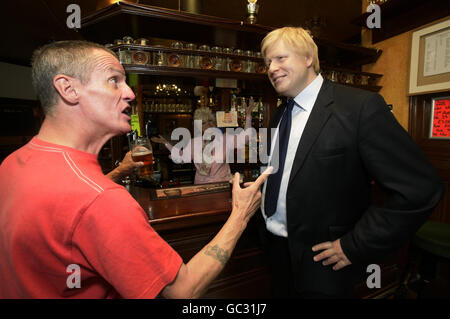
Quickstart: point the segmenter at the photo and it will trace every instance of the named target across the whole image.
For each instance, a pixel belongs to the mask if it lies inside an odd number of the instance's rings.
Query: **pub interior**
[[[50,0],[30,1],[20,0],[7,3],[1,19],[10,26],[0,49],[1,82],[0,87],[0,162],[32,139],[38,132],[44,117],[31,83],[31,54],[37,47],[56,40],[86,40],[98,43],[114,51],[126,72],[126,80],[136,96],[131,109],[131,132],[111,139],[103,146],[97,158],[105,175],[118,166],[139,135],[149,138],[153,157],[152,172],[144,177],[136,171],[118,180],[134,198],[146,213],[151,226],[186,262],[217,234],[228,217],[232,206],[230,181],[201,184],[194,184],[197,168],[192,162],[176,163],[167,146],[154,140],[160,136],[174,146],[177,142],[172,132],[177,128],[183,128],[194,136],[194,112],[201,107],[210,109],[220,129],[244,127],[246,122],[246,107],[252,103],[251,125],[256,131],[269,126],[270,116],[285,99],[277,94],[267,77],[267,66],[260,52],[262,40],[267,33],[280,26],[302,26],[310,31],[319,49],[320,71],[324,78],[343,85],[379,93],[385,100],[396,119],[418,145],[438,172],[445,185],[445,194],[427,221],[409,243],[383,260],[381,264],[381,287],[370,287],[363,281],[354,286],[355,297],[369,299],[407,299],[450,298],[450,142],[449,121],[450,71],[448,67],[449,51],[449,5],[442,0],[378,0],[303,1],[233,0],[226,1],[190,0],[134,0],[126,1],[104,0]],[[249,223],[224,269],[204,294],[202,298],[270,298],[268,266],[254,217]],[[414,92],[410,83],[415,73],[411,72],[413,63],[432,63],[424,58],[424,51],[438,49],[415,44],[415,35],[436,25],[443,26],[430,32],[445,32],[447,66]],[[249,155],[256,147],[248,144],[243,159],[230,162],[231,173],[239,172],[245,182],[253,181],[260,175],[261,160],[252,160]],[[383,201],[385,191],[373,181],[371,197],[374,203]],[[440,100],[447,109],[439,119],[435,106]],[[68,10],[70,4],[77,4],[82,17],[77,27],[76,9]],[[433,133],[432,129],[440,120],[444,129]],[[256,2],[258,10],[249,10]],[[238,159],[238,150],[234,150],[234,158]]]

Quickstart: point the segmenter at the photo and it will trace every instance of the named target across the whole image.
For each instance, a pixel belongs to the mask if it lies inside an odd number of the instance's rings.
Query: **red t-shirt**
[[[150,226],[145,212],[125,189],[104,176],[98,163],[96,155],[49,143],[33,138],[29,143],[6,158],[0,167],[0,298],[154,298],[168,283],[173,282],[183,260]],[[79,268],[79,277],[72,265]],[[81,288],[75,287],[78,279]]]

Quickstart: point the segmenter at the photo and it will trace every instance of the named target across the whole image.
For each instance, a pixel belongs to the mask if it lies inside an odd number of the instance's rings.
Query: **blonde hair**
[[[320,71],[320,65],[318,55],[318,49],[308,30],[306,30],[300,27],[284,27],[282,28],[276,29],[267,34],[261,43],[261,52],[263,57],[265,58],[267,49],[274,44],[279,41],[283,41],[283,43],[294,49],[299,54],[312,57],[312,65],[317,75]]]
[[[195,119],[193,120],[202,120],[202,123],[207,123],[205,122],[211,121],[215,123],[215,118],[210,108],[208,107],[200,107],[195,110],[193,118]]]

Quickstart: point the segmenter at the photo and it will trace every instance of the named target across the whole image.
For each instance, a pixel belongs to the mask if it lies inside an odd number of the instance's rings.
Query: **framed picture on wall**
[[[409,83],[409,95],[425,94],[450,90],[450,17],[444,20],[433,24],[415,31],[412,33],[410,66]]]
[[[429,138],[434,139],[450,139],[450,95],[445,97],[437,97],[432,99],[431,114],[431,121],[430,125]]]

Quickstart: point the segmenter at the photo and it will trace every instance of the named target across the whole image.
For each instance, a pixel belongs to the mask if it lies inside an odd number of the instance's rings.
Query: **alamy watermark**
[[[366,11],[368,13],[372,13],[367,17],[366,22],[366,26],[370,29],[377,28],[381,28],[381,10],[379,5],[375,4],[372,3],[367,6]]]
[[[77,288],[81,288],[81,270],[79,265],[75,264],[71,264],[66,267],[66,272],[70,274],[66,280],[66,286],[70,289]]]
[[[217,127],[206,129],[203,133],[201,128],[202,120],[194,120],[194,137],[187,128],[177,128],[172,131],[171,136],[171,140],[178,141],[171,150],[171,157],[174,163],[204,163],[208,164],[217,163],[243,163],[247,160],[245,154],[246,150],[245,145],[248,145],[248,163],[259,163],[263,165],[269,164],[273,167],[272,174],[277,172],[279,165],[279,151],[278,147],[273,147],[271,155],[267,147],[268,128],[259,128],[258,132],[252,127],[245,129],[239,128],[226,128],[224,133]],[[271,135],[276,137],[272,140],[272,145],[278,145],[278,136],[276,128],[270,129]],[[233,155],[236,148],[237,154],[236,159]],[[268,167],[263,166],[260,171],[262,172]]]
[[[80,29],[81,27],[81,9],[79,5],[77,4],[69,4],[66,9],[66,13],[72,13],[67,17],[66,24],[69,29]]]
[[[369,266],[368,264],[366,271],[367,273],[371,273],[368,277],[366,281],[366,284],[369,289],[377,288],[381,288],[381,269],[379,265],[377,264],[370,264]]]
[[[81,29],[81,7],[77,4],[69,4],[66,9],[66,12],[71,14],[67,17],[66,24],[69,29]],[[370,29],[377,28],[381,28],[381,10],[379,5],[372,3],[367,6],[366,11],[371,13],[366,20],[366,26]]]
[[[81,288],[81,270],[79,265],[75,264],[71,264],[67,266],[66,271],[69,275],[66,280],[66,284],[69,289]],[[381,288],[381,267],[377,264],[371,264],[367,266],[366,272],[370,274],[366,280],[366,284],[369,289],[377,288]]]

